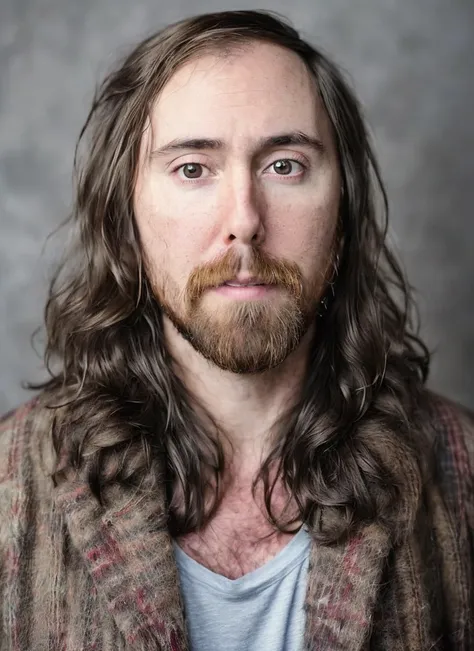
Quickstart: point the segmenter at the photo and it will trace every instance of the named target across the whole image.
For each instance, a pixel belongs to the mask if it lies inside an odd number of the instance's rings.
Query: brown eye
[[[202,165],[195,163],[188,163],[182,167],[185,177],[190,179],[194,179],[199,178],[202,174]]]
[[[290,160],[286,159],[282,159],[277,161],[272,165],[277,173],[283,175],[287,175],[291,173],[293,168],[292,162]]]

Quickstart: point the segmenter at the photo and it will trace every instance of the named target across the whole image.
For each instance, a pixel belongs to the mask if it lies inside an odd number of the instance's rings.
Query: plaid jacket
[[[165,502],[155,495],[134,502],[118,487],[113,508],[102,508],[96,503],[85,484],[72,479],[56,488],[47,476],[48,461],[38,442],[47,425],[47,417],[34,399],[3,418],[0,440],[0,546],[1,580],[0,651],[184,651],[189,648],[179,591],[178,577],[169,533],[154,526]],[[474,647],[474,419],[466,412],[443,399],[433,396],[431,417],[440,473],[439,480],[426,486],[415,525],[407,541],[396,548],[386,532],[373,524],[341,546],[312,545],[305,604],[306,614],[305,649],[313,651],[418,651],[439,650],[472,651]]]

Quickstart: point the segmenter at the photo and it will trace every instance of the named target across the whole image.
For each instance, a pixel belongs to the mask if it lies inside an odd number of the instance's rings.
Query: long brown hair
[[[85,476],[98,500],[105,500],[107,487],[115,483],[140,486],[158,458],[165,460],[170,531],[180,534],[201,528],[218,505],[224,458],[216,431],[199,417],[192,397],[173,371],[163,338],[162,314],[146,276],[133,210],[133,196],[140,143],[153,100],[178,68],[190,59],[213,50],[224,54],[259,39],[297,52],[315,79],[334,131],[342,177],[341,228],[344,236],[337,277],[313,341],[307,375],[300,399],[278,424],[278,436],[254,483],[262,482],[269,519],[280,529],[291,527],[295,520],[282,522],[273,516],[271,502],[275,465],[300,513],[322,543],[338,540],[363,523],[377,520],[401,536],[410,523],[420,487],[421,431],[419,411],[429,364],[429,353],[413,329],[411,289],[386,241],[388,208],[386,195],[358,102],[338,68],[322,53],[300,38],[296,30],[272,12],[230,11],[193,17],[170,26],[139,44],[99,88],[78,142],[75,161],[77,196],[71,217],[74,240],[53,278],[45,311],[47,338],[45,361],[52,378],[30,388],[42,388],[56,411],[52,436],[60,458]]]

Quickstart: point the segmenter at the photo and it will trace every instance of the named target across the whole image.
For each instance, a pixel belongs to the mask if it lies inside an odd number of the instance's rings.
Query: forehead
[[[186,63],[178,70],[164,87],[154,103],[150,117],[155,144],[183,136],[213,136],[234,139],[255,139],[277,132],[300,130],[321,136],[329,128],[327,116],[317,90],[316,81],[298,55],[282,47],[265,43],[253,43],[243,49],[224,57],[218,53],[205,55]]]

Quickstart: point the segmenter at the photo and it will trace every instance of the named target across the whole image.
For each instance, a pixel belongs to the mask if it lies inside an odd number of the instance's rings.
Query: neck
[[[174,369],[199,405],[205,409],[218,425],[219,429],[224,435],[222,442],[227,457],[228,467],[232,469],[232,474],[242,477],[251,475],[258,468],[268,448],[276,421],[299,399],[306,368],[313,328],[308,331],[298,347],[278,367],[256,374],[239,375],[219,368],[201,356],[175,329],[165,316],[164,327],[167,346],[174,360]]]

